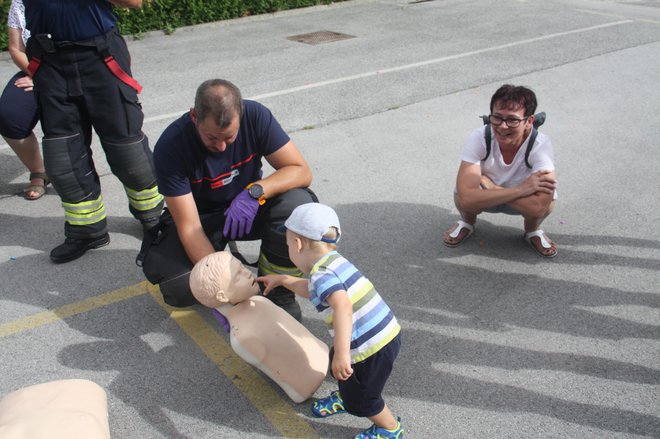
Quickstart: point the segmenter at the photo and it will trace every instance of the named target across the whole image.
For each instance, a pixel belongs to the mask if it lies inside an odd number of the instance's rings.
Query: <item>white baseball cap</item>
[[[312,202],[301,205],[295,208],[284,224],[285,228],[293,232],[312,240],[321,241],[329,243],[335,243],[339,241],[341,233],[340,225],[338,217],[335,211],[330,207],[326,205]],[[332,239],[323,236],[328,233],[333,226],[337,229],[337,239]]]

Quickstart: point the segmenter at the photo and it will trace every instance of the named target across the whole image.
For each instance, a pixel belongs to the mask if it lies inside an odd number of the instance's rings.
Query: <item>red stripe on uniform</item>
[[[104,61],[109,69],[116,77],[126,84],[130,86],[135,89],[137,93],[140,93],[143,87],[133,78],[124,71],[115,60],[113,56],[110,56],[106,58],[105,57]]]
[[[218,176],[212,178],[208,177],[204,177],[200,179],[191,181],[192,184],[198,184],[205,180],[210,181],[213,185],[217,180],[221,180],[230,175],[232,171],[221,174]],[[252,160],[257,154],[253,153],[246,159],[240,162],[230,166],[230,169],[234,169]]]

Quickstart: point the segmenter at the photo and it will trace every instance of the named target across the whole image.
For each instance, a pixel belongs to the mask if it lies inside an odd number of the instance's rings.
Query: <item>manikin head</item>
[[[190,277],[190,288],[195,298],[202,304],[211,308],[216,308],[226,303],[235,304],[242,302],[259,293],[260,289],[255,277],[242,263],[228,252],[221,251],[209,255],[203,258],[193,267]]]

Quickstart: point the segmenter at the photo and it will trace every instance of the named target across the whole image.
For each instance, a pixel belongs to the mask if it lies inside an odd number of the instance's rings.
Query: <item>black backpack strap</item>
[[[525,162],[527,167],[531,169],[532,167],[529,162],[529,156],[533,147],[538,134],[537,128],[541,126],[545,122],[546,118],[546,112],[540,112],[534,115],[535,119],[533,123],[532,133],[529,140],[525,154]]]
[[[527,167],[531,169],[532,167],[529,162],[529,156],[535,142],[536,138],[538,134],[538,130],[534,127],[533,126],[532,130],[526,150],[525,155],[525,163]]]
[[[481,161],[485,161],[489,156],[491,149],[491,131],[490,126],[489,115],[482,115],[481,117],[483,121],[484,125],[486,125],[485,133],[484,135],[486,147],[486,154],[481,160]]]

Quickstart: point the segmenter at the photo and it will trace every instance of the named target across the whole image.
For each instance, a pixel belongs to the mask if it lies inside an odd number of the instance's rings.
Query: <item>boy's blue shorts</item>
[[[347,381],[338,381],[339,389],[346,411],[354,416],[369,417],[379,414],[384,408],[385,403],[381,395],[386,382],[390,375],[394,361],[399,353],[401,342],[401,333],[380,350],[368,358],[358,363],[353,364],[353,373]],[[330,364],[334,354],[334,350],[330,351]]]

